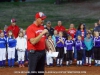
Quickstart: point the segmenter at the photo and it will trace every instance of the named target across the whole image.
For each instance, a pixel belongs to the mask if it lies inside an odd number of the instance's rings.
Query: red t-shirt
[[[67,33],[71,36],[72,36],[72,39],[75,38],[76,30],[75,28],[71,29],[68,29]]]
[[[84,39],[84,30],[80,32],[83,34],[81,34],[82,38],[83,41]]]
[[[65,27],[61,25],[62,26],[58,26],[58,24],[55,28],[55,30],[59,31],[57,32],[61,31],[65,31],[67,29]]]
[[[46,39],[44,35],[42,37],[39,42],[35,44],[36,45],[31,44],[30,39],[33,38],[37,37],[44,29],[44,27],[42,26],[36,26],[35,24],[31,24],[27,29],[26,31],[27,37],[27,44],[28,50],[44,50],[45,48],[45,39]]]
[[[7,28],[7,33],[8,31],[12,31],[12,32],[15,38],[17,38],[19,33],[20,29],[17,25],[13,26],[11,25]]]

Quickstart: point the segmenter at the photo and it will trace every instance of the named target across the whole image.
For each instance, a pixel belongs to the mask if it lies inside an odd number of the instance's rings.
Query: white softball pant
[[[47,65],[50,65],[50,63],[53,63],[53,59],[51,53],[50,52],[46,52],[46,59]]]
[[[0,48],[0,61],[5,60],[6,60],[6,48]]]
[[[25,53],[25,51],[17,51],[18,55],[18,61],[24,61]]]
[[[12,48],[8,47],[8,59],[14,59],[15,57],[15,47]]]

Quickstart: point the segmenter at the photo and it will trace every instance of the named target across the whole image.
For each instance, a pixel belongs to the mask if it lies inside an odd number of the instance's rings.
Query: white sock
[[[95,60],[96,65],[97,64],[97,60]]]
[[[53,59],[54,58],[50,57],[50,63],[54,64],[53,63]]]
[[[48,56],[46,60],[48,66],[49,64],[50,66],[50,58]]]
[[[79,61],[77,61],[77,65],[79,65]]]
[[[70,64],[72,64],[72,60],[70,60]]]
[[[59,59],[57,59],[57,64],[59,64]]]
[[[86,57],[86,64],[88,64],[88,57]]]
[[[69,63],[69,61],[66,61],[66,65],[70,64]]]
[[[60,65],[62,65],[62,63],[63,59],[60,59]]]
[[[80,60],[80,65],[82,65],[82,60]]]
[[[89,57],[89,64],[91,64],[91,57]]]
[[[98,64],[100,64],[100,60],[98,60]]]
[[[97,60],[97,64],[99,64],[99,60]]]

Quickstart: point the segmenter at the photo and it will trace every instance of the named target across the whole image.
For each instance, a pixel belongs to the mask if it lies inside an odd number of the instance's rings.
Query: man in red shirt
[[[34,23],[29,26],[26,31],[27,37],[27,42],[28,46],[26,47],[28,47],[29,55],[29,61],[28,72],[30,72],[26,75],[44,75],[44,73],[39,73],[39,71],[44,71],[45,61],[45,41],[46,37],[45,39],[45,34],[48,33],[48,30],[43,28],[44,27],[40,24],[43,24],[44,20],[46,17],[43,12],[38,12],[37,14],[36,12],[35,19]]]
[[[18,36],[18,32],[19,34],[20,28],[19,29],[18,25],[16,25],[16,21],[13,17],[13,19],[11,19],[11,25],[9,27],[8,25],[7,32],[10,31],[12,31],[15,38],[19,37]]]
[[[76,29],[74,28],[74,24],[70,24],[70,27],[67,32],[70,36],[72,36],[73,41],[74,40],[76,32]]]
[[[58,24],[55,28],[55,30],[59,31],[57,32],[61,31],[65,31],[66,29],[63,25],[62,27],[62,22],[60,21],[58,21]]]

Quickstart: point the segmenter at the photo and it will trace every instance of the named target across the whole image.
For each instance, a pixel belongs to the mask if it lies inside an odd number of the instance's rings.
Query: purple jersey
[[[56,37],[56,41],[57,45],[56,43],[57,47],[64,47],[64,44],[62,42],[58,43],[57,43],[61,38],[60,37]],[[63,41],[65,41],[65,38],[62,37]]]
[[[65,46],[67,50],[73,50],[73,47],[74,45],[72,40],[66,40],[65,42]]]
[[[100,35],[99,37],[95,38],[97,37],[94,37],[94,47],[100,47]]]
[[[83,41],[76,40],[78,41],[75,42],[75,46],[76,50],[80,50],[84,49],[84,45],[85,46]]]

